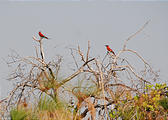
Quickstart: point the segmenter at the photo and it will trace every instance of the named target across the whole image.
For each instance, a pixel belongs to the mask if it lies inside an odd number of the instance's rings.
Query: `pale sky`
[[[19,54],[23,56],[27,56],[34,55],[35,51],[34,46],[37,45],[33,40],[32,37],[34,35],[38,37],[38,31],[40,30],[48,35],[51,39],[44,42],[46,52],[48,52],[47,57],[52,59],[55,55],[60,54],[63,56],[65,61],[66,61],[69,55],[70,58],[70,51],[66,48],[69,46],[75,48],[80,45],[83,50],[86,50],[87,42],[89,39],[91,42],[91,51],[92,55],[97,56],[103,56],[106,52],[104,46],[105,44],[109,44],[113,48],[115,52],[118,52],[122,47],[124,40],[128,38],[132,34],[138,30],[146,21],[151,20],[148,26],[139,34],[128,43],[128,47],[135,50],[141,54],[152,66],[156,70],[161,70],[160,74],[163,81],[168,79],[167,71],[168,63],[168,46],[168,2],[116,2],[111,2],[100,0],[93,0],[93,2],[75,1],[67,0],[63,2],[8,2],[0,2],[0,36],[1,34],[0,42],[1,40],[0,49],[0,78],[1,82],[0,87],[0,98],[6,96],[9,91],[12,87],[11,83],[6,80],[10,71],[8,67],[4,62],[3,58],[7,58],[8,54],[10,54],[10,49],[16,50]]]

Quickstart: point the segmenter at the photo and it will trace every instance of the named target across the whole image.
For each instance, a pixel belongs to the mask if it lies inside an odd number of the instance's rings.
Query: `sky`
[[[36,0],[35,2],[29,0],[29,2],[15,2],[18,0],[11,0],[9,1],[0,2],[0,42],[1,40],[0,49],[0,78],[1,82],[0,87],[0,98],[4,97],[9,93],[12,88],[12,83],[7,80],[11,70],[4,61],[11,52],[11,50],[15,50],[22,56],[30,56],[35,55],[35,51],[34,46],[38,45],[34,40],[33,42],[32,36],[38,37],[38,31],[40,30],[47,35],[51,39],[47,41],[44,41],[44,48],[47,53],[46,57],[49,59],[59,54],[63,56],[65,62],[69,63],[70,53],[68,47],[76,48],[79,44],[84,51],[86,51],[88,39],[91,43],[91,54],[94,56],[103,56],[106,52],[104,45],[109,44],[116,53],[121,49],[124,42],[127,38],[138,30],[146,22],[150,19],[150,22],[146,28],[128,43],[128,47],[140,53],[152,66],[156,70],[160,70],[161,80],[165,81],[168,77],[167,72],[168,62],[168,57],[167,53],[168,49],[168,13],[167,15],[168,7],[168,2],[151,2],[147,1],[143,2],[132,2],[114,1],[92,0],[90,3],[85,0],[77,1],[66,0],[61,2],[57,0],[42,2]]]

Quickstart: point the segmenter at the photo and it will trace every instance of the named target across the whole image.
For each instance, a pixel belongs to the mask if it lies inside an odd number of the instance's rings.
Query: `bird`
[[[108,46],[110,45],[105,45],[108,52],[114,53],[112,54],[115,55],[114,51]]]
[[[48,39],[48,37],[47,37],[40,32],[42,31],[39,31],[39,36],[42,38]]]

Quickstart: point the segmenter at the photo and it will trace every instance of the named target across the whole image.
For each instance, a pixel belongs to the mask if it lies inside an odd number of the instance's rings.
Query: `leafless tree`
[[[146,91],[143,90],[145,84],[151,84],[155,78],[157,80],[158,75],[141,55],[137,52],[131,49],[128,49],[127,46],[128,41],[132,39],[146,27],[149,22],[148,21],[136,32],[127,39],[125,41],[123,47],[115,56],[108,52],[103,59],[97,58],[94,56],[90,56],[90,41],[88,41],[88,46],[87,51],[85,56],[79,45],[77,49],[71,48],[71,54],[74,61],[76,67],[76,71],[72,74],[60,81],[58,79],[59,71],[61,66],[62,58],[61,56],[57,56],[57,57],[54,61],[46,62],[45,58],[45,54],[43,48],[43,40],[41,37],[39,40],[35,37],[32,38],[39,44],[39,48],[36,46],[36,56],[21,57],[20,55],[13,51],[14,55],[9,56],[12,60],[6,64],[11,65],[15,65],[16,69],[11,73],[11,77],[9,79],[14,81],[15,87],[11,92],[8,97],[0,101],[0,103],[6,103],[5,108],[8,112],[12,106],[16,106],[24,100],[38,99],[43,92],[54,100],[57,100],[59,89],[65,87],[67,83],[74,79],[78,76],[83,75],[85,76],[85,81],[91,85],[82,87],[74,86],[71,90],[66,92],[71,94],[76,101],[74,104],[73,119],[80,119],[88,117],[91,117],[91,119],[95,120],[98,115],[100,119],[109,119],[109,110],[112,105],[116,104],[121,101],[124,101],[127,94],[139,94]],[[126,59],[121,56],[126,53],[129,52],[140,60],[144,64],[144,69],[140,70],[135,67],[129,60],[129,55]],[[77,56],[81,58],[80,63],[76,58]],[[147,78],[152,75],[151,79]],[[89,90],[93,91],[87,92]],[[83,89],[84,93],[81,89]]]

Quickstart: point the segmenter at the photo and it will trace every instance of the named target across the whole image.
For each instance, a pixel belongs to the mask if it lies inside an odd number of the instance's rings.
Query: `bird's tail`
[[[49,38],[45,36],[46,39],[50,39]]]

